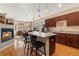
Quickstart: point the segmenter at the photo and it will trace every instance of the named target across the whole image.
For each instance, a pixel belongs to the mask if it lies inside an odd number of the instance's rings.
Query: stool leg
[[[28,44],[27,52],[27,56],[28,56],[29,50],[29,42]]]
[[[46,50],[44,45],[44,54],[46,57]]]
[[[25,43],[25,47],[26,49],[26,45]]]
[[[26,48],[26,46],[27,42],[25,40],[24,44],[24,48]]]
[[[26,45],[25,43],[24,46],[24,54],[25,56]]]
[[[36,49],[36,57],[37,55],[37,47]]]
[[[31,47],[30,55],[32,55],[33,47]]]

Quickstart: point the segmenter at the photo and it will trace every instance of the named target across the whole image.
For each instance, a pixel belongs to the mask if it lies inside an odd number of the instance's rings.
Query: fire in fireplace
[[[14,31],[13,28],[2,28],[1,31],[1,42],[3,42],[13,39],[14,35]]]

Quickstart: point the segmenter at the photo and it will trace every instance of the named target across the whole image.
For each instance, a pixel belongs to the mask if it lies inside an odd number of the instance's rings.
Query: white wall
[[[22,10],[17,3],[0,3],[0,13],[7,13],[7,17],[14,18],[16,20],[20,20],[24,21],[26,18],[26,16]],[[27,19],[27,21],[28,21],[28,20]]]

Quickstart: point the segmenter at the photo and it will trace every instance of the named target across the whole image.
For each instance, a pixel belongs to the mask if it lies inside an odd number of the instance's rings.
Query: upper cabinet
[[[55,18],[53,18],[45,20],[45,26],[48,27],[55,27],[56,26],[56,22]]]
[[[62,15],[60,20],[62,21],[63,20],[67,20],[67,15]]]
[[[66,20],[67,22],[67,26],[79,26],[79,11],[75,12],[74,12],[67,14],[63,15],[52,18],[48,19],[45,21],[45,25],[48,27],[55,27],[56,25],[57,20],[58,21],[62,21]]]
[[[63,15],[55,17],[56,21],[60,21],[67,20],[67,15]]]
[[[45,21],[45,26],[48,27],[56,27],[56,22],[58,21],[62,21],[67,19],[67,15],[64,15],[60,16],[48,19]]]
[[[79,26],[79,11],[75,12],[72,13],[68,14],[67,15],[67,26]]]

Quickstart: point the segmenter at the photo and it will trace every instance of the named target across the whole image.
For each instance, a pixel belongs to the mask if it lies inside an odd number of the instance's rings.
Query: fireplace
[[[14,29],[12,28],[2,28],[1,31],[1,43],[9,40],[13,39],[14,35]]]

